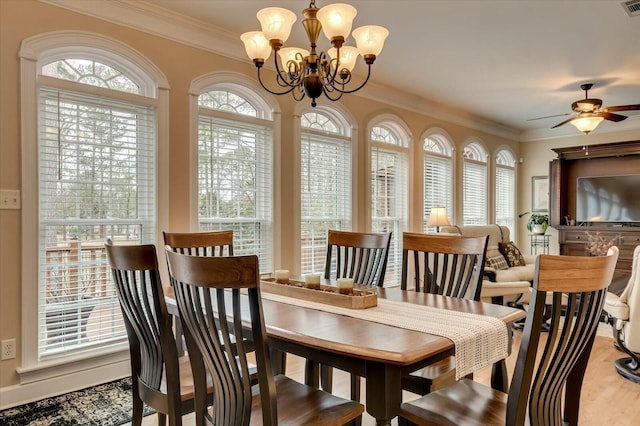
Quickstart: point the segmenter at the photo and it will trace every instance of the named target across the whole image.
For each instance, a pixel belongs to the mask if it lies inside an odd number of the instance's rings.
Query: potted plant
[[[538,234],[540,235],[545,234],[546,230],[547,230],[549,218],[547,214],[538,214],[532,213],[527,224],[527,229],[534,234]]]

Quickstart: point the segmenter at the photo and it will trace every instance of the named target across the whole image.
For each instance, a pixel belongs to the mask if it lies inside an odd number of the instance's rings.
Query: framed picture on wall
[[[544,212],[548,211],[549,200],[548,181],[548,176],[532,176],[532,212]]]

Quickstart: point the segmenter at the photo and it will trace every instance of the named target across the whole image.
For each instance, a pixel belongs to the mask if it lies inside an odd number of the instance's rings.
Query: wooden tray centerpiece
[[[353,289],[346,292],[341,292],[336,286],[316,284],[308,287],[304,281],[295,279],[289,279],[288,282],[279,282],[274,278],[270,277],[261,279],[260,288],[267,292],[314,302],[353,309],[364,309],[377,306],[377,293],[375,288],[355,284]]]

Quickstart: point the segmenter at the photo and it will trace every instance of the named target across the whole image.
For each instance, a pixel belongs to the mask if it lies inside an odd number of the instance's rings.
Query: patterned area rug
[[[128,377],[123,379],[49,398],[0,411],[0,425],[7,426],[21,426],[25,425],[34,426],[77,426],[114,426],[126,424],[131,422],[132,408],[131,379]],[[154,414],[154,410],[145,406],[144,415]]]

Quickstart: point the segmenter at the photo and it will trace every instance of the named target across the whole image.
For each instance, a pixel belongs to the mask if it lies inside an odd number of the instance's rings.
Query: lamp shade
[[[350,46],[344,46],[340,48],[340,56],[339,61],[338,72],[345,68],[351,72],[355,66],[358,55],[358,49],[354,47]],[[337,48],[330,48],[327,52],[331,59],[336,59],[337,52]]]
[[[285,48],[281,48],[278,52],[283,66],[286,70],[290,61],[300,64],[305,57],[309,56],[309,51],[300,48],[290,47]]]
[[[325,6],[319,9],[317,13],[317,18],[320,22],[325,36],[330,40],[341,36],[346,39],[349,35],[351,31],[353,21],[358,11],[351,5],[340,3],[336,3]]]
[[[604,119],[604,118],[600,116],[590,115],[582,116],[578,118],[571,121],[570,123],[574,126],[579,130],[587,134],[594,130]]]
[[[269,57],[271,52],[271,48],[267,39],[262,32],[258,31],[252,31],[241,34],[241,39],[244,43],[246,52],[250,59],[261,59],[265,60]]]
[[[377,56],[381,52],[384,45],[384,41],[390,32],[384,27],[372,25],[365,26],[354,29],[353,32],[353,36],[356,41],[356,44],[359,52],[363,57],[366,55],[372,55]]]
[[[449,226],[450,224],[447,214],[445,206],[436,206],[431,208],[430,214],[427,226],[432,227]]]
[[[262,31],[267,39],[268,40],[279,40],[283,43],[288,39],[293,25],[297,18],[295,13],[283,8],[273,7],[268,7],[257,12],[257,17],[261,24]]]

